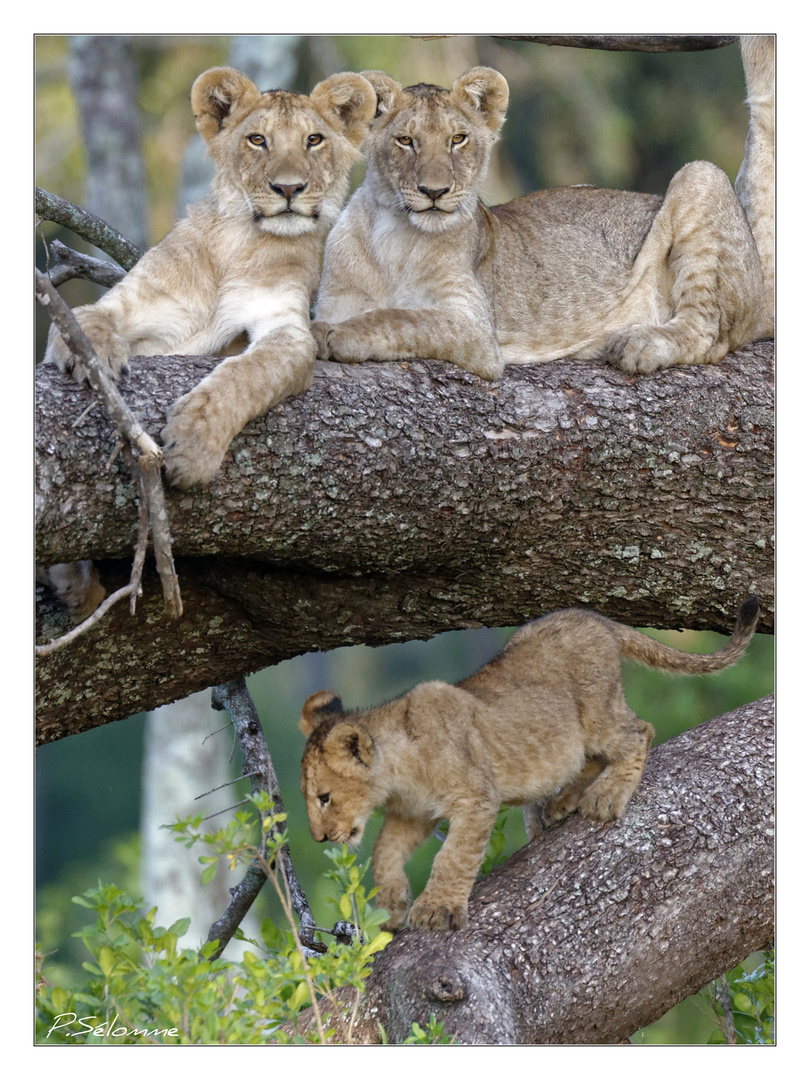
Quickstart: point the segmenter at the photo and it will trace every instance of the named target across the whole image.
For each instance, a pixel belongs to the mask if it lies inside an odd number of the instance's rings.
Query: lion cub
[[[314,840],[358,845],[374,806],[385,806],[385,821],[375,843],[372,864],[379,905],[390,914],[386,927],[394,931],[404,926],[411,894],[404,865],[441,819],[450,821],[446,841],[436,856],[427,886],[412,906],[407,925],[421,929],[459,930],[467,925],[467,901],[485,852],[500,805],[523,805],[547,799],[546,813],[555,822],[576,810],[598,822],[620,818],[641,777],[655,730],[632,713],[624,699],[621,682],[622,657],[677,673],[696,674],[719,671],[740,659],[754,633],[760,605],[753,595],[741,605],[733,635],[723,650],[709,655],[685,654],[590,611],[574,609],[555,612],[519,629],[496,658],[456,686],[437,681],[421,684],[399,699],[373,709],[345,713],[339,698],[327,690],[311,695],[303,706],[300,728],[308,740],[303,755],[301,784]]]
[[[758,35],[740,39],[752,117],[736,193],[721,169],[705,161],[688,163],[674,176],[664,196],[577,186],[537,192],[490,209],[480,199],[488,163],[507,111],[509,89],[500,72],[480,66],[457,78],[450,89],[422,83],[404,88],[381,71],[364,72],[378,96],[378,111],[364,146],[368,173],[328,237],[315,315],[320,358],[349,362],[402,360],[414,357],[445,359],[485,379],[497,379],[506,364],[559,359],[603,359],[630,373],[647,373],[674,365],[719,363],[728,352],[773,331],[774,38]]]
[[[376,95],[367,80],[353,73],[336,74],[317,85],[309,96],[277,90],[261,93],[250,79],[233,69],[221,66],[202,73],[191,88],[191,104],[198,129],[206,141],[216,169],[211,195],[190,207],[187,216],[97,303],[76,309],[75,315],[100,358],[118,378],[132,355],[219,355],[243,333],[250,339],[246,351],[223,360],[196,388],[176,402],[163,433],[167,476],[180,489],[212,480],[231,441],[248,421],[284,398],[309,388],[316,351],[310,327],[310,308],[318,282],[322,243],[348,195],[349,173],[376,107]],[[45,358],[82,379],[84,374],[53,327]]]

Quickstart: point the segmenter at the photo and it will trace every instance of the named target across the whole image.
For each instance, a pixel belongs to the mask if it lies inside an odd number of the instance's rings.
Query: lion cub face
[[[505,117],[509,89],[504,78],[491,68],[478,67],[457,79],[450,90],[423,83],[403,89],[383,72],[369,71],[363,73],[378,93],[378,116],[373,123],[364,147],[369,169],[379,181],[377,188],[387,206],[407,213],[409,222],[422,231],[434,233],[449,229],[467,219],[477,203],[479,189],[485,175],[491,151]]]
[[[360,843],[366,823],[376,804],[371,770],[375,750],[373,738],[360,724],[344,718],[341,700],[330,692],[322,691],[312,695],[305,703],[299,727],[308,739],[302,760],[301,789],[305,799],[312,838],[320,842],[345,843],[353,847]]]
[[[343,73],[318,84],[309,97],[279,90],[261,93],[247,77],[231,68],[215,68],[201,74],[192,88],[191,101],[198,129],[206,140],[217,171],[216,182],[220,197],[227,196],[237,210],[247,204],[260,230],[288,238],[325,230],[334,222],[345,200],[350,166],[359,156],[357,148],[365,135],[374,110],[374,95],[366,79],[352,73]]]

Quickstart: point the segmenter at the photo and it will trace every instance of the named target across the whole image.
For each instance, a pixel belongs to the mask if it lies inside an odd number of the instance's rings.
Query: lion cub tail
[[[697,675],[719,671],[736,663],[745,652],[755,631],[759,615],[758,597],[751,595],[740,605],[733,634],[723,649],[710,654],[697,654],[685,653],[657,641],[631,628],[622,626],[619,633],[622,656],[649,666],[676,673]]]

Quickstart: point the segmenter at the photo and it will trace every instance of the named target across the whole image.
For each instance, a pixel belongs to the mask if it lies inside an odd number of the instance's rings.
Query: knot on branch
[[[437,974],[427,988],[426,993],[428,1000],[443,1003],[461,1002],[467,995],[467,990],[465,982],[458,973],[444,973]]]

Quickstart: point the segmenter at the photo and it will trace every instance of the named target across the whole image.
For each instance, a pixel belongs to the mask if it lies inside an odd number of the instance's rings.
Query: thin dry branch
[[[278,783],[256,709],[243,677],[212,688],[212,708],[228,712],[242,750],[245,776],[251,776],[251,793],[266,792],[272,801],[275,815],[285,813]],[[249,866],[241,883],[231,890],[232,899],[224,913],[210,928],[207,940],[219,942],[217,956],[221,953],[246,915],[267,879],[265,850]],[[289,847],[285,842],[274,856],[279,863],[289,890],[291,903],[300,921],[300,934],[303,944],[313,951],[323,951],[323,946],[314,940],[315,922],[308,903],[293,868]],[[267,841],[273,841],[278,834],[278,829],[268,832]]]
[[[35,190],[35,212],[41,219],[50,221],[68,228],[112,257],[126,270],[130,270],[141,257],[142,251],[101,219],[64,199],[38,187]]]
[[[133,596],[135,588],[131,582],[106,598],[88,618],[84,620],[71,630],[58,638],[51,640],[45,644],[35,646],[35,655],[39,657],[46,656],[67,645],[83,634],[102,619],[113,605],[127,596]]]
[[[53,240],[49,243],[43,240],[48,256],[48,276],[56,288],[68,280],[79,278],[91,281],[106,288],[112,287],[126,276],[126,271],[116,264],[75,251],[57,240]]]
[[[120,393],[108,369],[102,364],[72,313],[46,275],[36,270],[36,295],[72,352],[80,358],[90,384],[99,396],[118,434],[129,444],[136,467],[138,489],[147,506],[157,567],[163,590],[165,608],[170,617],[179,619],[183,609],[179,586],[172,555],[168,516],[160,474],[163,451],[136,418]]]

